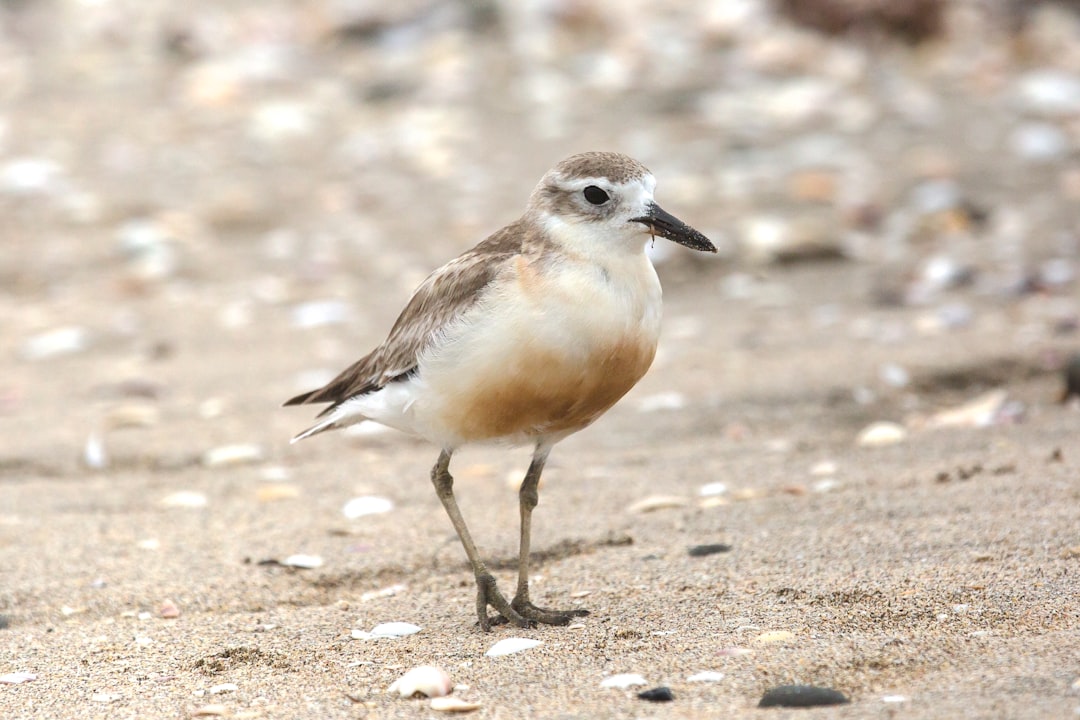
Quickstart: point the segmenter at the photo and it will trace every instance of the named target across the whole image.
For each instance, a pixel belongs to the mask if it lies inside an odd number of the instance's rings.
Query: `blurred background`
[[[907,332],[935,334],[976,326],[987,302],[1018,329],[1013,338],[1067,337],[1077,329],[1076,271],[1080,244],[1080,20],[1075,2],[1007,0],[717,0],[713,2],[622,0],[346,0],[165,3],[142,0],[6,0],[0,6],[0,419],[20,458],[83,445],[88,428],[157,422],[158,411],[128,410],[102,418],[98,400],[170,398],[175,414],[190,419],[264,417],[278,400],[318,384],[379,341],[413,288],[432,269],[518,216],[543,171],[568,154],[589,149],[619,150],[641,159],[657,175],[660,204],[710,235],[722,249],[717,259],[659,246],[655,256],[671,296],[686,277],[710,282],[707,315],[731,299],[775,306],[799,305],[783,279],[793,266],[829,267],[821,282],[868,308],[917,308],[906,324],[850,325],[851,335],[889,341]],[[267,434],[294,432],[303,420],[278,414]],[[814,315],[824,324],[837,316],[825,293]],[[108,463],[90,442],[82,462]]]

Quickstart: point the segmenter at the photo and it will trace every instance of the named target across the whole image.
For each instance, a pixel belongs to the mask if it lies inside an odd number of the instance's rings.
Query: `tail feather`
[[[326,431],[342,428],[365,421],[367,417],[357,412],[356,407],[351,407],[346,403],[338,403],[323,410],[316,418],[324,418],[319,422],[298,434],[290,440],[291,444]]]
[[[307,438],[338,427],[336,418],[327,418],[327,419],[305,430],[291,438],[290,445]]]

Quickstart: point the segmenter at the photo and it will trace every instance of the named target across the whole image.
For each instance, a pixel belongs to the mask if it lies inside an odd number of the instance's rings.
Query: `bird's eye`
[[[596,186],[591,185],[584,188],[583,194],[586,200],[590,203],[597,206],[602,205],[609,200],[609,195],[602,189]]]

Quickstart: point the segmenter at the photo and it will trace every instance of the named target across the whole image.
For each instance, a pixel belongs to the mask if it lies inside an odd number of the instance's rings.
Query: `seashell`
[[[485,654],[488,657],[498,657],[515,653],[530,649],[538,646],[543,643],[539,640],[527,638],[515,638],[506,638],[495,643]]]
[[[172,493],[161,500],[161,505],[168,507],[197,508],[201,508],[206,506],[208,502],[207,495],[196,491],[183,490]]]
[[[363,593],[360,598],[360,602],[366,602],[375,599],[394,596],[406,590],[406,586],[401,584],[397,584],[376,590]]]
[[[27,672],[14,672],[0,675],[0,684],[19,684],[35,680],[39,677],[35,674]]]
[[[724,679],[724,673],[713,671],[703,671],[690,676],[687,678],[688,682],[718,682]]]
[[[633,686],[639,686],[648,684],[642,675],[635,673],[625,673],[613,675],[605,679],[601,682],[601,688],[609,688],[626,689]]]
[[[260,462],[264,457],[264,451],[260,446],[253,444],[231,444],[213,448],[205,452],[202,458],[202,464],[207,467],[221,467]]]
[[[96,431],[89,435],[84,446],[83,456],[83,460],[86,466],[95,470],[100,470],[106,468],[109,462],[108,452],[105,445],[103,436]]]
[[[304,569],[314,569],[320,567],[324,564],[324,560],[320,556],[304,554],[295,554],[291,555],[281,562],[282,565],[292,567]]]
[[[864,428],[858,435],[856,439],[856,444],[863,447],[879,447],[896,444],[906,440],[908,433],[904,427],[896,423],[882,421],[878,421]]]
[[[91,699],[93,702],[106,703],[111,703],[121,699],[123,697],[120,693],[110,692],[102,692],[100,693],[95,693],[91,695]]]
[[[391,684],[387,691],[389,693],[397,693],[402,697],[408,698],[418,695],[434,698],[448,695],[453,690],[453,684],[448,674],[440,668],[433,666],[419,666],[410,670]]]
[[[712,482],[701,486],[698,491],[698,495],[702,497],[711,497],[725,494],[729,490],[724,482]]]
[[[386,498],[375,496],[361,496],[349,500],[344,506],[342,511],[346,518],[350,519],[354,519],[369,515],[385,513],[394,509],[394,505],[392,501]]]
[[[465,713],[474,711],[479,709],[483,706],[477,702],[469,702],[453,696],[433,698],[430,703],[431,709],[439,712],[456,713]]]
[[[355,639],[368,640],[366,639],[396,638],[405,637],[419,632],[423,629],[419,626],[405,622],[389,622],[377,625],[370,632],[366,632],[359,630],[353,630],[351,637]]]
[[[1007,392],[1003,389],[996,389],[979,396],[968,402],[956,407],[936,413],[927,420],[926,427],[931,428],[980,428],[992,425],[1007,398]]]
[[[209,694],[220,694],[238,691],[238,685],[234,683],[223,683],[211,687],[209,690]]]
[[[672,496],[656,495],[645,498],[634,503],[628,508],[628,512],[635,514],[640,514],[665,509],[677,508],[686,506],[688,502],[686,498],[679,496]]]
[[[789,641],[795,638],[794,633],[787,631],[768,631],[757,636],[754,641],[755,643],[762,644],[780,643]]]
[[[90,340],[88,331],[84,327],[72,326],[67,326],[37,334],[24,341],[20,353],[23,359],[31,361],[43,360],[79,352],[87,348]]]

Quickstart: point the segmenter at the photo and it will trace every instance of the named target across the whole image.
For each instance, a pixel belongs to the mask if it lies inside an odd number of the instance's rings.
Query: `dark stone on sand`
[[[0,614],[0,629],[7,629],[10,625],[10,621],[7,615]]]
[[[787,685],[774,688],[766,692],[760,701],[758,707],[762,708],[771,707],[810,707],[846,704],[851,702],[846,696],[836,690],[808,685]]]
[[[662,686],[640,692],[636,695],[640,699],[653,702],[670,702],[674,700],[674,696],[670,688]]]
[[[1080,352],[1071,356],[1067,362],[1063,371],[1065,386],[1061,399],[1063,403],[1068,401],[1073,397],[1080,397]]]
[[[701,557],[715,554],[728,552],[732,550],[732,546],[725,544],[707,544],[690,547],[687,553],[692,557]]]

